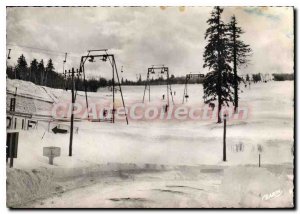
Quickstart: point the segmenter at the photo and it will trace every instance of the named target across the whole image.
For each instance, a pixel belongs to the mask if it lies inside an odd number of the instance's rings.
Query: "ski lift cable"
[[[40,51],[30,50],[26,50],[14,49],[14,52],[18,52],[23,54],[23,53],[27,54],[25,53],[29,54],[30,52],[30,54],[35,53],[45,55],[57,56],[55,57],[59,56],[63,56],[62,55],[49,52],[45,53],[47,52]]]
[[[130,64],[120,59],[118,59],[119,63],[126,66],[128,68],[132,68],[130,70],[134,69],[135,70],[145,70],[146,67],[145,66],[141,66]]]
[[[60,54],[57,54],[49,52],[45,52],[33,50],[28,50],[30,49],[26,50],[24,49],[22,50],[18,49],[14,49],[14,52],[18,52],[23,54],[25,53],[30,54],[34,53],[39,54],[52,56],[57,57],[61,57],[64,55]],[[68,54],[68,57],[71,58],[75,59],[75,58],[77,59],[81,57],[77,57],[73,55]]]
[[[30,52],[40,53],[45,52],[48,54],[56,55],[56,56],[60,55],[65,56],[66,52],[54,50],[44,48],[40,48],[28,46],[13,44],[8,44],[10,43],[6,44],[6,46],[12,46],[16,47],[23,48],[31,50]],[[69,57],[81,57],[81,55],[79,53],[77,54],[71,52],[67,52]]]
[[[13,46],[29,49],[33,49],[43,51],[57,53],[64,54],[64,52],[47,49],[34,47],[20,45],[14,44],[7,44],[7,46]]]

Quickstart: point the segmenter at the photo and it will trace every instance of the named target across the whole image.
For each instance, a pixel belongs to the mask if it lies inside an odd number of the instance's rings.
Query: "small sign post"
[[[59,147],[43,147],[43,156],[45,156],[49,158],[49,164],[52,165],[53,165],[53,161],[54,157],[59,157],[61,153],[61,148]]]

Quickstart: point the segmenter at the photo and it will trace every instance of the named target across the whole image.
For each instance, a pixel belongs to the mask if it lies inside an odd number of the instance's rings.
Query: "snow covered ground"
[[[250,167],[235,167],[224,171],[220,170],[210,171],[195,167],[183,167],[176,170],[136,174],[127,179],[116,179],[116,178],[95,183],[82,188],[78,188],[62,193],[57,194],[44,200],[38,200],[27,207],[74,207],[81,208],[88,207],[143,208],[190,208],[231,207],[288,207],[292,206],[292,193],[286,190],[292,190],[292,180],[286,181],[284,176],[274,175],[264,168]],[[276,197],[267,198],[266,195],[271,194],[277,190]],[[269,182],[272,178],[273,182]]]
[[[158,207],[259,207],[278,206],[283,207],[292,206],[292,197],[293,158],[292,151],[294,130],[294,82],[290,81],[252,84],[250,89],[242,87],[243,93],[240,94],[240,107],[247,110],[247,117],[237,120],[228,118],[227,125],[227,162],[222,162],[222,155],[223,124],[216,124],[216,119],[194,120],[158,120],[142,121],[130,119],[127,126],[125,120],[119,120],[114,124],[101,122],[77,121],[74,125],[79,128],[78,134],[74,134],[73,149],[73,157],[68,156],[69,134],[55,134],[48,130],[48,122],[40,121],[38,129],[26,130],[20,130],[18,157],[14,162],[14,168],[26,171],[43,169],[52,173],[55,183],[58,177],[86,177],[91,170],[121,170],[111,166],[115,163],[127,164],[133,168],[145,169],[152,165],[159,172],[153,173],[149,172],[131,176],[124,180],[112,182],[108,179],[84,188],[67,191],[62,195],[40,202],[27,205],[35,207]],[[49,100],[55,105],[60,102],[68,102],[70,98],[70,91],[41,87],[27,82],[15,80],[7,80],[7,90],[12,92],[14,87],[18,86],[18,94],[39,98],[38,102],[33,100],[34,108],[31,113],[46,114],[50,115]],[[144,86],[122,86],[126,106],[142,102]],[[183,106],[203,106],[203,90],[202,85],[188,85],[189,100]],[[48,164],[48,158],[43,156],[43,150],[44,146],[56,146],[61,147],[61,156],[54,159],[54,166]],[[111,101],[112,97],[108,89],[102,89],[95,93],[88,93],[90,103]],[[166,93],[166,86],[151,86],[151,104],[163,105],[162,95]],[[172,90],[176,92],[174,99],[175,106],[182,106],[182,102],[184,85],[173,85]],[[278,189],[283,192],[277,199],[267,200],[261,200],[265,194],[270,194]],[[262,146],[261,160],[262,168],[258,168],[258,145]],[[205,173],[202,168],[207,165],[213,171],[221,167],[221,172]],[[77,102],[85,103],[84,92],[78,92]],[[117,103],[121,104],[119,91],[116,95]],[[215,179],[218,185],[215,187],[209,183]],[[20,101],[29,100],[25,97],[17,97]],[[267,188],[262,188],[270,183],[268,179],[274,180]],[[232,200],[233,195],[239,198]],[[238,145],[242,145],[242,149],[238,149]],[[179,171],[178,166],[183,166]],[[20,198],[19,204],[23,202]]]

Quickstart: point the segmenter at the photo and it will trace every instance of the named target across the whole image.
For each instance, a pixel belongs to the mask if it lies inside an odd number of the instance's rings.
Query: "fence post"
[[[74,68],[72,68],[71,79],[71,85],[72,83],[71,90],[72,101],[71,108],[71,121],[70,134],[69,151],[69,156],[72,156],[72,150],[73,134],[73,130],[74,114],[73,115],[74,107],[75,100],[74,95]]]
[[[226,114],[224,114],[224,124],[223,139],[223,160],[225,163],[226,159]]]

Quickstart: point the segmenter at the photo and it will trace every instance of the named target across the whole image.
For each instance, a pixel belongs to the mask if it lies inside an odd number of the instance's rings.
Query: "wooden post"
[[[13,145],[13,143],[11,139],[10,142],[10,148],[9,152],[10,156],[10,168],[14,167],[13,166],[14,156],[13,150],[14,152],[13,148],[14,150]]]
[[[144,102],[146,93],[148,80],[149,76],[149,69],[148,69],[146,82],[145,83],[144,93],[143,98],[143,104]]]
[[[71,79],[71,94],[72,98],[71,111],[71,120],[70,124],[71,122],[70,129],[70,134],[69,151],[69,156],[72,156],[72,150],[73,134],[73,129],[74,115],[73,115],[75,99],[74,98],[74,68],[72,68]]]
[[[14,115],[16,103],[17,87],[16,87],[14,96],[15,97],[11,98],[10,107],[10,111],[13,113],[11,119],[11,123],[9,128],[12,129],[13,129],[13,126],[15,130],[16,128],[16,117],[15,119],[14,116]],[[14,118],[15,120],[15,124],[14,122]]]
[[[53,165],[53,161],[54,157],[52,149],[50,152],[49,160],[49,164],[52,165]]]
[[[9,151],[10,163],[9,167],[12,168],[13,166],[13,147],[12,149],[13,145],[12,138],[11,136],[9,143]]]
[[[167,75],[167,106],[169,106],[169,94],[170,92],[169,85],[168,72]]]
[[[52,156],[50,156],[49,159],[49,164],[52,165],[53,165],[53,161],[54,157]]]
[[[263,152],[263,148],[262,145],[258,144],[257,147],[259,155],[259,161],[258,159],[259,162],[258,164],[260,168],[261,164],[261,153]]]
[[[225,163],[226,159],[226,114],[224,114],[224,125],[223,140],[223,160]]]
[[[148,88],[149,96],[149,103],[150,101],[150,83],[148,84],[149,90]]]
[[[114,64],[115,62],[113,57],[112,73],[112,86],[113,98],[113,102],[112,117],[112,123],[114,123],[115,119],[115,79],[114,77],[115,73]]]

